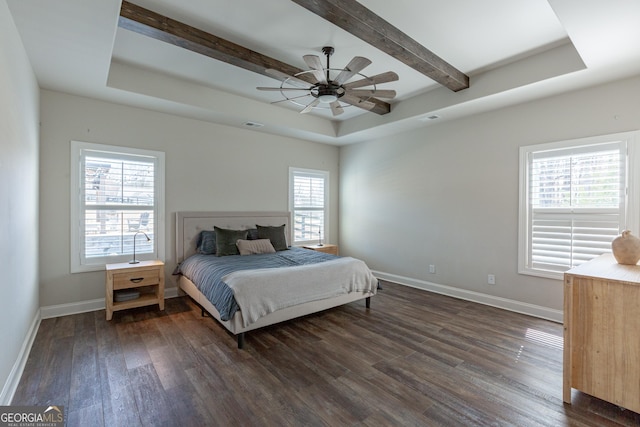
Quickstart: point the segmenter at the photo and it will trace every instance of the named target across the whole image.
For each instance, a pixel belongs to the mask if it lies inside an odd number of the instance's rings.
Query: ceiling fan
[[[282,82],[280,87],[257,87],[258,90],[267,91],[280,91],[285,99],[273,103],[289,101],[302,107],[301,113],[307,113],[316,108],[330,108],[334,116],[344,113],[343,107],[351,105],[368,110],[374,108],[375,104],[370,100],[376,98],[393,99],[397,93],[393,90],[378,89],[376,85],[398,80],[398,74],[390,71],[369,77],[359,72],[372,63],[369,59],[357,56],[352,59],[344,69],[330,69],[329,57],[334,53],[334,48],[327,46],[321,49],[326,57],[326,68],[317,55],[306,55],[302,57],[311,70],[303,71],[292,76],[274,69],[267,69],[266,73]],[[313,83],[307,82],[299,77],[308,74]],[[287,93],[296,91],[303,92],[300,95],[291,96]],[[347,82],[355,76],[359,76],[363,78],[352,82]],[[304,101],[307,96],[312,98],[310,102]],[[357,89],[371,86],[373,88],[363,89]]]

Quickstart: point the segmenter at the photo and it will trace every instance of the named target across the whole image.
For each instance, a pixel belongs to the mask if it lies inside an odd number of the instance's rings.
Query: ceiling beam
[[[292,0],[292,1],[386,53],[453,91],[458,91],[469,87],[469,77],[445,61],[413,39],[359,3],[355,0]]]
[[[118,25],[122,28],[177,46],[250,71],[270,77],[266,72],[267,69],[276,69],[288,75],[293,75],[308,70],[303,70],[259,53],[219,37],[123,0]],[[375,107],[369,111],[382,115],[390,112],[390,104],[377,99],[369,99],[375,103]],[[315,80],[308,72],[297,77],[313,84]]]

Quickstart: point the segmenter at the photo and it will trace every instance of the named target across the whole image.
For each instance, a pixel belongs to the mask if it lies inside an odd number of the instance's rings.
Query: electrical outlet
[[[435,265],[431,264],[433,265],[429,265],[429,273],[431,274],[435,274]]]
[[[489,274],[488,277],[488,284],[493,285],[497,284],[496,283],[495,279],[495,275],[493,274]]]

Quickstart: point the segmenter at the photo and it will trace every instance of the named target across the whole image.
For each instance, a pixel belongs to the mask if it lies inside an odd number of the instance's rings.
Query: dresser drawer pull
[[[140,278],[131,278],[130,281],[134,283],[139,283],[145,279],[142,277]]]

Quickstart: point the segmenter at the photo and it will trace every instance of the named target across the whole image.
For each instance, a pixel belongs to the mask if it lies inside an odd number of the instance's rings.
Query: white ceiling
[[[363,0],[359,2],[470,77],[470,88],[454,93],[379,50],[288,0],[131,0],[136,4],[302,69],[308,69],[301,56],[308,54],[322,55],[321,46],[335,46],[336,52],[331,58],[331,67],[342,68],[356,54],[373,60],[361,73],[371,75],[395,70],[400,80],[378,86],[398,91],[390,113],[382,116],[353,107],[345,108],[345,114],[334,118],[328,110],[315,110],[309,114],[298,114],[301,108],[290,103],[270,104],[283,98],[278,92],[260,92],[256,86],[279,86],[278,81],[118,27],[120,0],[6,0],[41,87],[239,127],[248,121],[265,124],[258,131],[340,145],[398,132],[640,73],[640,0],[446,0]],[[434,121],[424,118],[438,116]]]

